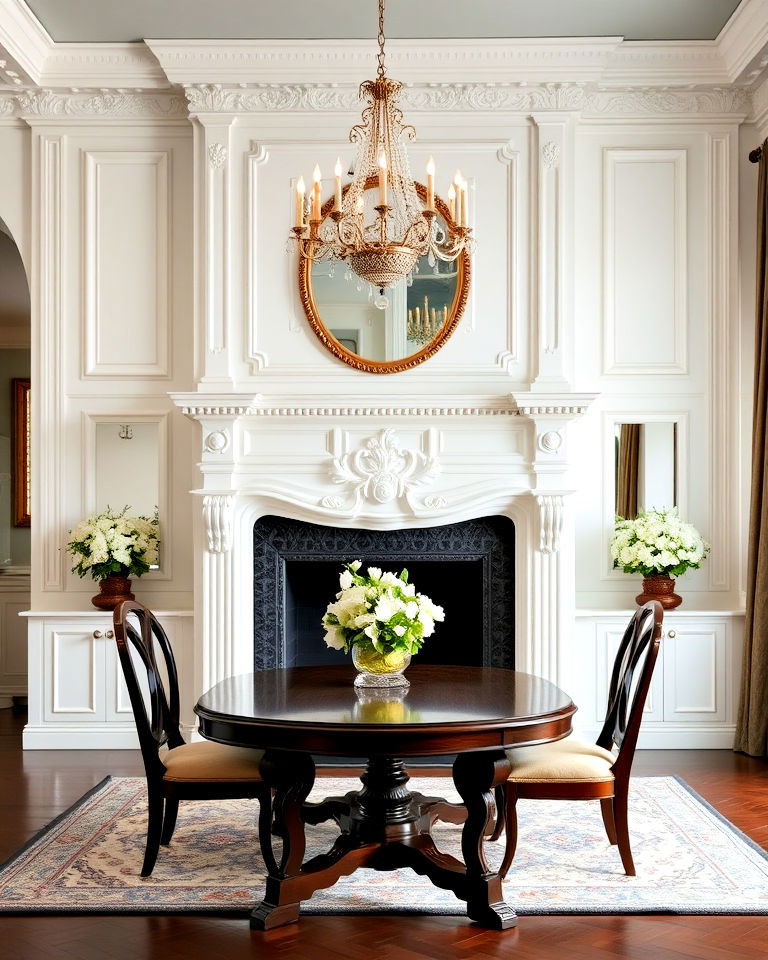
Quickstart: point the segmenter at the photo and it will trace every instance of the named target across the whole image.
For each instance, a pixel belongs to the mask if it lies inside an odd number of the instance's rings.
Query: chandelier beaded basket
[[[319,167],[315,166],[311,196],[307,198],[303,178],[299,178],[296,190],[296,222],[292,230],[301,255],[309,260],[346,260],[351,270],[374,287],[389,288],[410,274],[421,256],[448,261],[456,260],[464,251],[470,252],[473,240],[468,221],[467,184],[458,171],[448,191],[449,217],[443,226],[438,222],[434,188],[434,164],[431,158],[427,166],[426,205],[422,204],[410,172],[405,142],[415,138],[415,128],[403,123],[403,114],[398,105],[402,84],[385,76],[384,0],[378,0],[379,18],[377,78],[360,84],[360,98],[366,103],[359,123],[351,128],[349,140],[358,145],[352,181],[342,188],[342,162],[337,161],[335,172],[335,193],[331,213],[325,217],[321,196],[321,176]],[[373,204],[370,199],[378,183],[378,203]],[[310,209],[308,223],[306,219],[305,198]]]

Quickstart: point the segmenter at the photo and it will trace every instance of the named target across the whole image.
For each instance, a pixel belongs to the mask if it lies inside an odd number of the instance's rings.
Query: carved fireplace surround
[[[253,527],[259,517],[274,515],[326,525],[380,530],[431,526],[494,515],[510,517],[515,525],[515,661],[517,668],[560,682],[567,678],[574,620],[574,555],[568,467],[567,424],[584,413],[593,396],[566,392],[560,394],[524,393],[445,406],[391,400],[359,406],[332,406],[304,401],[302,406],[277,406],[258,395],[174,394],[176,405],[202,425],[201,486],[197,491],[200,523],[196,535],[195,688],[203,690],[229,675],[250,671],[253,661]]]

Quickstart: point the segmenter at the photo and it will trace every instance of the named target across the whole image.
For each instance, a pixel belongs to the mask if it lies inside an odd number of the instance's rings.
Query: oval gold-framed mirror
[[[434,355],[454,332],[463,314],[468,299],[471,273],[470,257],[465,249],[453,263],[437,260],[430,264],[426,256],[419,259],[411,281],[404,280],[376,296],[376,291],[350,271],[344,261],[314,261],[302,256],[298,257],[298,282],[301,303],[310,326],[322,344],[337,359],[362,372],[378,374],[396,373],[414,368]],[[434,195],[439,226],[450,231],[454,225],[447,205],[439,196]],[[323,220],[330,215],[335,202],[332,197],[323,206],[321,212]],[[414,183],[419,197],[426,204],[427,192],[424,184]],[[369,178],[365,191],[373,191],[379,186],[376,178]]]

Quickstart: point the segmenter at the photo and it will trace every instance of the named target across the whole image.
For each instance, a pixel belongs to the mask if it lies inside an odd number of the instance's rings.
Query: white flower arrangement
[[[68,552],[77,559],[72,571],[82,577],[89,575],[95,580],[102,580],[110,576],[138,577],[144,575],[158,561],[159,533],[159,517],[129,516],[127,505],[121,512],[115,513],[109,508],[104,512],[81,521],[69,533]]]
[[[680,519],[677,508],[643,511],[633,520],[617,518],[610,548],[614,566],[628,573],[640,573],[643,577],[662,576],[678,577],[688,569],[698,569],[710,548],[693,525]]]
[[[379,654],[386,655],[398,650],[413,654],[417,653],[426,638],[433,634],[436,622],[444,621],[444,609],[423,594],[417,593],[414,586],[408,582],[408,571],[404,568],[399,575],[373,567],[367,567],[367,576],[360,573],[361,561],[357,560],[346,565],[339,579],[340,590],[336,596],[336,601],[329,604],[322,621],[325,631],[325,641],[328,647],[348,653],[354,644],[370,643]]]

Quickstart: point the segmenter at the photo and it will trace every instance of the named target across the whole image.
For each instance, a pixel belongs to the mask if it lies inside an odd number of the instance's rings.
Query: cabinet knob
[[[672,629],[670,629],[667,633],[667,638],[672,639],[676,638],[676,631]]]
[[[114,637],[114,632],[111,630],[107,630],[105,636],[108,639],[113,639]]]
[[[102,631],[98,630],[93,630],[93,635],[94,639],[100,639],[103,635]]]

